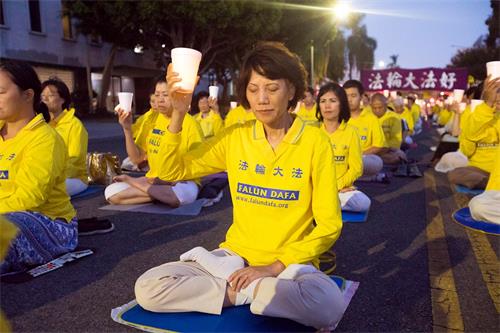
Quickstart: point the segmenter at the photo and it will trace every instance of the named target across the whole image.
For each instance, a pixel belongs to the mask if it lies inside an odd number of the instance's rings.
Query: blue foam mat
[[[316,331],[314,328],[305,326],[291,320],[280,318],[255,315],[250,312],[249,305],[228,308],[224,308],[221,315],[214,315],[196,312],[170,313],[156,313],[145,310],[134,302],[131,302],[132,307],[122,311],[118,308],[112,311],[112,316],[114,320],[125,325],[132,326],[145,331],[154,332],[262,332],[312,332]],[[334,276],[330,277],[335,281],[341,290],[346,291],[346,280],[341,277]],[[348,281],[356,286],[352,292],[353,294],[358,286],[356,282]]]
[[[71,196],[71,200],[78,199],[93,195],[99,192],[105,193],[104,192],[104,186],[100,185],[89,185],[87,189],[84,191]]]
[[[342,211],[342,221],[344,222],[355,223],[359,223],[366,222],[367,220],[369,211],[361,212]]]
[[[458,223],[468,228],[474,229],[474,230],[490,234],[500,235],[500,225],[488,222],[474,220],[471,216],[470,209],[466,207],[456,211],[453,215],[454,220]]]
[[[484,190],[478,189],[470,189],[464,186],[460,185],[455,185],[455,188],[457,192],[462,193],[473,195],[475,196],[484,192]]]

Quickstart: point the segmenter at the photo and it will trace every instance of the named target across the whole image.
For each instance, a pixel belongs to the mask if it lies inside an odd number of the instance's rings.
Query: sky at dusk
[[[375,54],[375,68],[379,68],[378,64],[381,59],[386,64],[390,62],[390,55],[398,53],[398,64],[403,68],[443,67],[450,63],[451,57],[461,48],[470,47],[481,36],[488,33],[487,27],[484,22],[491,13],[490,0],[354,0],[349,2],[351,7],[366,14],[363,22],[367,27],[368,35],[376,39],[378,44]]]

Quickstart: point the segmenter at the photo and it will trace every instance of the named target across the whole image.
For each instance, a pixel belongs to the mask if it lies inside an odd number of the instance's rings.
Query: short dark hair
[[[206,91],[199,91],[194,97],[191,104],[191,113],[194,114],[200,112],[198,104],[199,100],[205,97],[207,98],[209,97],[209,93]]]
[[[322,86],[319,91],[316,102],[317,106],[316,112],[316,116],[319,121],[323,121],[323,116],[321,115],[320,104],[320,100],[322,96],[328,92],[333,92],[337,97],[339,101],[340,106],[339,119],[339,124],[343,121],[347,123],[350,118],[350,111],[347,96],[345,91],[343,87],[336,83],[331,82]]]
[[[28,63],[20,61],[2,61],[0,64],[0,71],[6,72],[13,82],[20,90],[25,91],[31,89],[34,91],[33,107],[36,114],[42,114],[46,122],[50,122],[50,115],[47,106],[41,102],[41,83],[36,72]]]
[[[236,90],[240,103],[245,108],[249,110],[250,106],[246,96],[246,89],[251,77],[252,70],[263,76],[272,80],[285,79],[295,88],[295,94],[288,104],[288,108],[294,108],[299,100],[303,98],[305,90],[307,74],[305,69],[299,57],[293,53],[281,43],[275,42],[259,42],[254,49],[247,53],[244,59],[240,72]]]
[[[313,88],[310,86],[308,86],[305,91],[305,92],[309,92],[310,94],[314,96],[314,92],[315,92]]]
[[[64,101],[62,105],[62,109],[69,109],[71,102],[71,95],[67,86],[62,80],[56,77],[52,77],[47,80],[43,82],[41,87],[42,91],[47,87],[50,86],[54,86],[56,89],[59,95]]]
[[[363,95],[365,91],[363,85],[360,81],[351,79],[351,80],[346,81],[343,85],[344,90],[345,89],[352,88],[356,88],[361,96]]]

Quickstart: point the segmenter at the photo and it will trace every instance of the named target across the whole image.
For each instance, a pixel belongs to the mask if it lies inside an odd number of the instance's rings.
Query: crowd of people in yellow
[[[448,170],[451,181],[471,188],[482,188],[487,190],[471,200],[470,207],[474,219],[500,224],[500,79],[487,78],[479,92],[483,98],[478,105],[470,106],[469,95],[465,96],[466,107],[462,110],[457,101],[442,109],[438,104],[420,107],[414,94],[389,96],[377,92],[369,97],[369,105],[362,102],[367,95],[360,81],[350,80],[341,85],[329,81],[316,91],[306,85],[306,72],[299,58],[280,43],[265,42],[259,44],[245,56],[236,87],[239,103],[223,119],[218,100],[202,90],[195,94],[182,91],[177,84],[181,79],[169,65],[166,77],[156,81],[150,99],[151,109],[133,123],[133,115],[118,105],[115,110],[122,128],[128,157],[122,167],[145,172],[143,177],[117,176],[105,190],[105,199],[112,204],[136,204],[158,201],[174,208],[197,200],[202,177],[217,173],[227,173],[233,208],[233,222],[219,248],[211,251],[197,246],[180,256],[180,260],[152,268],[139,277],[135,285],[136,300],[144,308],[154,312],[191,311],[220,314],[223,307],[249,304],[254,314],[288,318],[318,329],[331,329],[337,324],[346,306],[337,285],[317,268],[320,255],[329,250],[342,233],[341,210],[363,212],[370,208],[370,198],[356,187],[355,181],[389,181],[383,165],[397,169],[395,175],[420,177],[419,169],[406,155],[413,143],[412,137],[422,130],[423,119],[429,117],[458,135],[459,153],[466,159],[464,164],[455,164]],[[72,108],[69,90],[61,80],[53,79],[41,83],[32,67],[22,62],[0,62],[0,213],[9,222],[1,221],[2,234],[6,224],[18,233],[9,232],[13,239],[0,265],[1,275],[17,272],[45,263],[77,247],[78,223],[70,198],[88,187],[86,162],[88,133]],[[462,160],[444,155],[441,162]]]

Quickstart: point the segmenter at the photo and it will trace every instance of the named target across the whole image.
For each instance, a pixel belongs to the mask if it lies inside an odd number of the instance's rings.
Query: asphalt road
[[[474,232],[469,232],[451,220],[451,212],[463,204],[465,199],[457,196],[447,182],[446,177],[427,170],[425,178],[392,178],[390,185],[360,184],[360,188],[372,198],[372,206],[367,223],[345,224],[341,237],[333,248],[337,258],[337,268],[334,274],[360,282],[360,286],[336,331],[428,331],[450,329],[487,332],[499,332],[499,294],[498,258],[499,250],[498,237],[486,236],[478,240]],[[93,249],[95,254],[27,282],[16,284],[0,283],[1,306],[16,332],[121,332],[136,331],[111,321],[110,310],[133,299],[133,285],[138,276],[151,267],[177,259],[181,253],[197,245],[212,249],[222,241],[232,218],[232,206],[227,189],[222,201],[212,207],[204,208],[198,217],[190,217],[112,212],[97,209],[106,203],[101,195],[74,201],[80,218],[96,216],[111,220],[117,228],[112,233],[80,238],[80,247]],[[97,136],[92,130],[89,151],[116,151],[123,157],[125,152],[119,130],[110,125],[115,130],[103,129],[109,136]],[[420,160],[422,172],[430,156],[428,147],[436,142],[434,132],[428,131],[420,136],[418,149],[412,155]],[[449,281],[451,275],[452,287],[436,286],[436,279]],[[435,225],[442,226],[442,234],[432,233]]]

